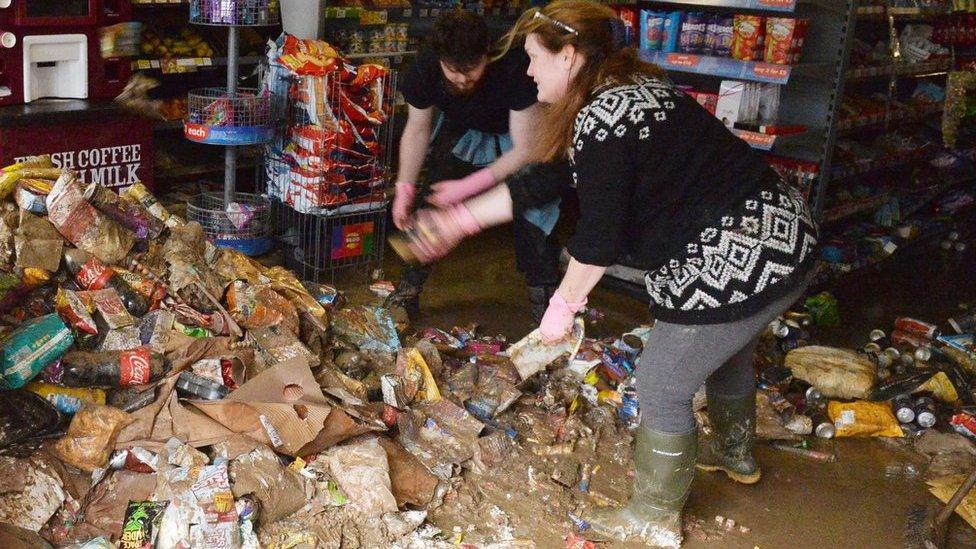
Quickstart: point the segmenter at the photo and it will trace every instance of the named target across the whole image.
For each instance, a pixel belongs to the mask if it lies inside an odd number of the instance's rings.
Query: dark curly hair
[[[472,12],[459,9],[453,9],[442,12],[435,22],[429,40],[429,46],[438,59],[455,70],[466,71],[476,66],[488,55],[490,48],[489,34],[485,20],[480,16]]]

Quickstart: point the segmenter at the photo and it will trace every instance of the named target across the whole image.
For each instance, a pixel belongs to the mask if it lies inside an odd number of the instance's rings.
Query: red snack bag
[[[748,61],[761,58],[763,41],[763,37],[765,33],[764,17],[753,15],[735,14],[733,23],[732,58]]]
[[[95,310],[89,297],[87,301],[82,298],[84,294],[86,298],[88,293],[75,292],[59,288],[55,298],[56,306],[56,310],[60,318],[69,326],[74,329],[93,335],[97,335],[97,328],[91,314]]]
[[[766,22],[765,50],[764,59],[766,63],[785,64],[789,64],[792,59],[792,53],[794,49],[794,41],[797,29],[797,20],[791,18],[769,17]]]

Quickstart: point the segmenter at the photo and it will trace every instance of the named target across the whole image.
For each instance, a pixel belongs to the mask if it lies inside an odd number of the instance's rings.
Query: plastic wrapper
[[[124,328],[114,329],[105,334],[104,338],[98,348],[99,352],[118,351],[124,351],[142,346],[139,328],[135,326],[129,326]]]
[[[380,307],[359,306],[341,310],[332,317],[332,328],[338,337],[358,349],[390,353],[396,352],[400,347],[400,342],[396,330],[395,323],[388,310]]]
[[[337,51],[324,41],[305,39],[300,39],[291,35],[286,35],[281,54],[278,58],[278,62],[294,73],[300,75],[323,75],[337,71],[340,67],[340,62]]]
[[[308,362],[309,366],[314,368],[320,364],[320,358],[311,352],[292,332],[279,325],[247,331],[247,338],[254,343],[256,359],[263,363],[265,368],[296,358],[300,358]]]
[[[95,256],[106,264],[116,264],[122,262],[134,245],[134,235],[114,221],[102,215],[85,200],[75,174],[71,172],[63,172],[47,198],[48,218],[66,239],[79,248]]]
[[[17,212],[6,212],[0,216],[0,270],[5,271],[10,271],[13,267],[15,252],[15,234],[18,223],[18,216]]]
[[[146,501],[130,501],[127,507],[123,524],[122,534],[119,540],[119,549],[154,549],[159,527],[164,511],[170,502]]]
[[[63,504],[67,495],[61,480],[55,469],[43,459],[36,457],[28,459],[16,459],[8,457],[0,457],[0,474],[18,479],[17,489],[0,491],[0,523],[12,524],[33,532],[40,530]]]
[[[53,272],[58,270],[61,259],[63,244],[63,238],[49,221],[22,210],[15,237],[16,267],[27,268],[38,268]]]
[[[261,524],[269,524],[291,515],[303,507],[306,503],[305,484],[301,475],[281,464],[276,455],[270,449],[263,447],[238,457],[229,464],[229,471],[235,497],[240,498],[251,493],[260,502],[262,511],[258,519]]]
[[[112,330],[134,325],[135,320],[125,307],[117,291],[113,288],[107,288],[100,290],[88,292],[96,309],[100,316]]]
[[[868,398],[873,388],[878,367],[864,356],[849,350],[818,346],[806,346],[789,351],[785,359],[785,366],[792,370],[794,376],[816,387],[824,396],[849,399]]]
[[[121,197],[140,204],[152,215],[169,227],[179,226],[184,224],[179,218],[172,216],[168,210],[161,204],[157,200],[142,183],[137,182],[124,190],[120,193]]]
[[[0,451],[8,453],[22,445],[27,446],[28,454],[32,451],[31,442],[38,441],[56,431],[62,423],[62,416],[53,405],[35,393],[25,390],[6,391],[0,399]]]
[[[128,413],[108,406],[90,405],[76,413],[65,436],[56,442],[54,449],[59,458],[66,463],[89,473],[100,467],[104,467],[114,447],[116,438],[121,430],[132,421]]]
[[[55,298],[56,310],[63,322],[75,330],[92,335],[97,335],[98,331],[94,320],[91,315],[94,311],[94,305],[91,300],[89,292],[76,292],[59,288]]]
[[[97,183],[91,183],[85,190],[84,196],[95,208],[127,229],[133,232],[137,238],[146,239],[157,239],[165,229],[164,223],[150,214],[147,209],[137,202],[126,200],[104,186]]]
[[[167,350],[167,345],[175,320],[175,316],[172,312],[164,310],[158,310],[149,313],[140,320],[139,328],[140,334],[140,340],[143,345],[148,345],[154,352],[163,353]]]
[[[375,438],[368,438],[357,443],[331,448],[321,459],[328,464],[328,469],[342,491],[349,499],[352,506],[365,517],[373,518],[397,511],[397,504],[392,492],[386,453]]]
[[[227,290],[226,299],[228,306],[228,310],[235,321],[248,330],[268,327],[278,325],[282,325],[295,334],[299,334],[299,325],[297,312],[294,306],[284,297],[276,292],[268,285],[251,285],[242,281],[235,281]]]
[[[27,169],[36,169],[34,168],[50,169],[55,167],[50,155],[37,155],[35,156],[31,156],[21,162],[10,165],[3,168],[0,173],[8,173],[16,171],[21,171]],[[53,178],[57,178],[56,174]]]
[[[72,344],[74,340],[70,330],[54,313],[25,322],[4,338],[0,344],[3,354],[2,365],[2,377],[0,377],[0,389],[16,389],[22,387],[52,362],[62,356]]]
[[[323,321],[327,320],[325,308],[318,302],[292,272],[280,266],[275,266],[266,270],[265,275],[271,282],[272,289],[283,295],[300,311],[306,311],[311,315]]]
[[[47,400],[62,414],[73,415],[88,404],[95,404],[104,405],[106,401],[106,394],[102,389],[80,388],[69,388],[42,382],[32,382],[26,385],[25,389],[39,395]]]
[[[858,401],[849,403],[830,401],[828,405],[827,414],[836,427],[836,437],[902,437],[903,433],[899,423],[893,412],[889,403],[883,402]]]
[[[157,543],[158,547],[190,547],[202,549],[218,549],[240,546],[240,535],[234,497],[231,491],[227,462],[201,467],[174,469],[161,474],[157,485],[156,496],[158,500],[169,500],[170,504],[163,516]]]

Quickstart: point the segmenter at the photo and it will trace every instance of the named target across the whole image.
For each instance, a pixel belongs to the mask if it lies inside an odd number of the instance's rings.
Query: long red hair
[[[584,60],[580,70],[570,83],[568,92],[560,102],[543,106],[544,118],[533,146],[533,159],[548,161],[565,157],[571,144],[575,117],[597,89],[609,83],[622,84],[632,83],[641,76],[663,77],[663,71],[654,65],[641,60],[633,47],[620,47],[614,31],[617,14],[609,7],[586,0],[556,0],[541,8],[532,8],[523,13],[512,28],[499,42],[499,57],[529,34],[535,35],[541,45],[551,52],[558,52],[571,43]],[[548,18],[574,29],[575,33],[546,19]],[[541,12],[545,17],[536,17],[536,12]]]

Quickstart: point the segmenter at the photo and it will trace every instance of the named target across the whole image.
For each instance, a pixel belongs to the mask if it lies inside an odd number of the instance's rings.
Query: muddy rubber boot
[[[738,397],[728,397],[707,392],[707,411],[713,434],[704,440],[697,466],[704,471],[723,471],[734,481],[745,484],[757,483],[761,477],[761,470],[753,454],[756,424],[755,393]]]
[[[557,288],[554,286],[528,286],[529,294],[529,298],[531,305],[531,313],[536,323],[540,323],[549,305],[549,301],[554,294]]]
[[[394,290],[386,299],[383,304],[384,307],[391,308],[395,306],[399,306],[404,308],[410,320],[415,320],[419,315],[419,296],[423,288],[422,286],[415,285],[405,280],[400,280],[396,285]]]
[[[679,548],[682,541],[682,526],[681,511],[690,493],[691,484],[694,477],[697,445],[697,429],[677,434],[660,432],[641,427],[635,432],[636,442],[635,454],[636,474],[632,498],[624,507],[617,509],[596,510],[582,517],[591,525],[588,531],[600,536],[621,541],[630,540],[639,540],[652,547]]]

